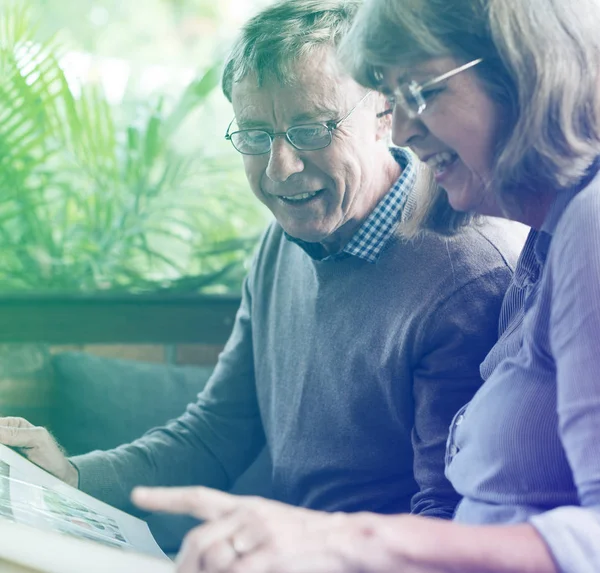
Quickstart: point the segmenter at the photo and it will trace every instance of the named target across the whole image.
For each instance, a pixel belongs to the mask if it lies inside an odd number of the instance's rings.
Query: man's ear
[[[390,110],[390,105],[385,95],[381,93],[377,92],[375,98],[375,108],[377,115],[377,135],[376,133],[377,140],[383,140],[381,139],[389,140],[392,126],[392,113],[384,113]]]

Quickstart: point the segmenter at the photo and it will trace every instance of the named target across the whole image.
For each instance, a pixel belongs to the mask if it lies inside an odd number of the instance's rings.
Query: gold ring
[[[239,538],[234,537],[230,539],[230,545],[238,559],[248,553],[248,548],[241,542]]]

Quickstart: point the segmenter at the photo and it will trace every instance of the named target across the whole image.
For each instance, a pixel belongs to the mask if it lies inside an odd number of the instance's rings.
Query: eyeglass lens
[[[242,131],[238,131],[231,134],[231,142],[238,151],[245,154],[261,154],[269,151],[271,144],[271,140],[270,136],[266,131],[258,130],[244,130]]]
[[[290,143],[295,147],[301,150],[317,150],[328,146],[331,142],[331,134],[329,130],[325,125],[315,124],[316,125],[295,126],[288,129],[285,135]],[[273,136],[266,131],[262,130],[244,130],[231,133],[231,140],[236,149],[242,153],[256,155],[266,153],[270,151]]]
[[[287,132],[287,136],[291,143],[300,149],[310,150],[319,149],[325,147],[331,143],[331,134],[325,125],[311,125],[309,126],[298,126],[290,128]]]
[[[412,117],[419,115],[426,109],[426,103],[422,95],[420,86],[415,81],[408,84],[403,84],[397,87],[394,93],[393,102],[399,102]]]

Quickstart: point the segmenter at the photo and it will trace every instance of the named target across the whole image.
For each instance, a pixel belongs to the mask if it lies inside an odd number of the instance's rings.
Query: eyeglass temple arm
[[[421,89],[425,88],[445,80],[466,70],[482,62],[484,58],[478,58],[463,65],[459,67],[449,71],[424,83],[421,87]]]
[[[235,116],[228,125],[225,136],[223,137],[227,140],[230,140],[231,138],[229,131],[235,120]]]
[[[329,123],[334,129],[336,128],[351,115],[354,111],[372,92],[372,90],[369,90],[342,118],[335,122],[329,122]]]

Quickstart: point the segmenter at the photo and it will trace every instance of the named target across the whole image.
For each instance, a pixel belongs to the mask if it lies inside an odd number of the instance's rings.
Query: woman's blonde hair
[[[410,66],[433,57],[450,56],[466,61],[483,57],[483,62],[473,69],[489,94],[504,109],[503,128],[497,146],[492,184],[505,206],[519,204],[519,194],[562,190],[578,183],[600,152],[600,1],[592,0],[366,0],[340,50],[343,59],[359,83],[377,89],[382,68],[390,66]]]

